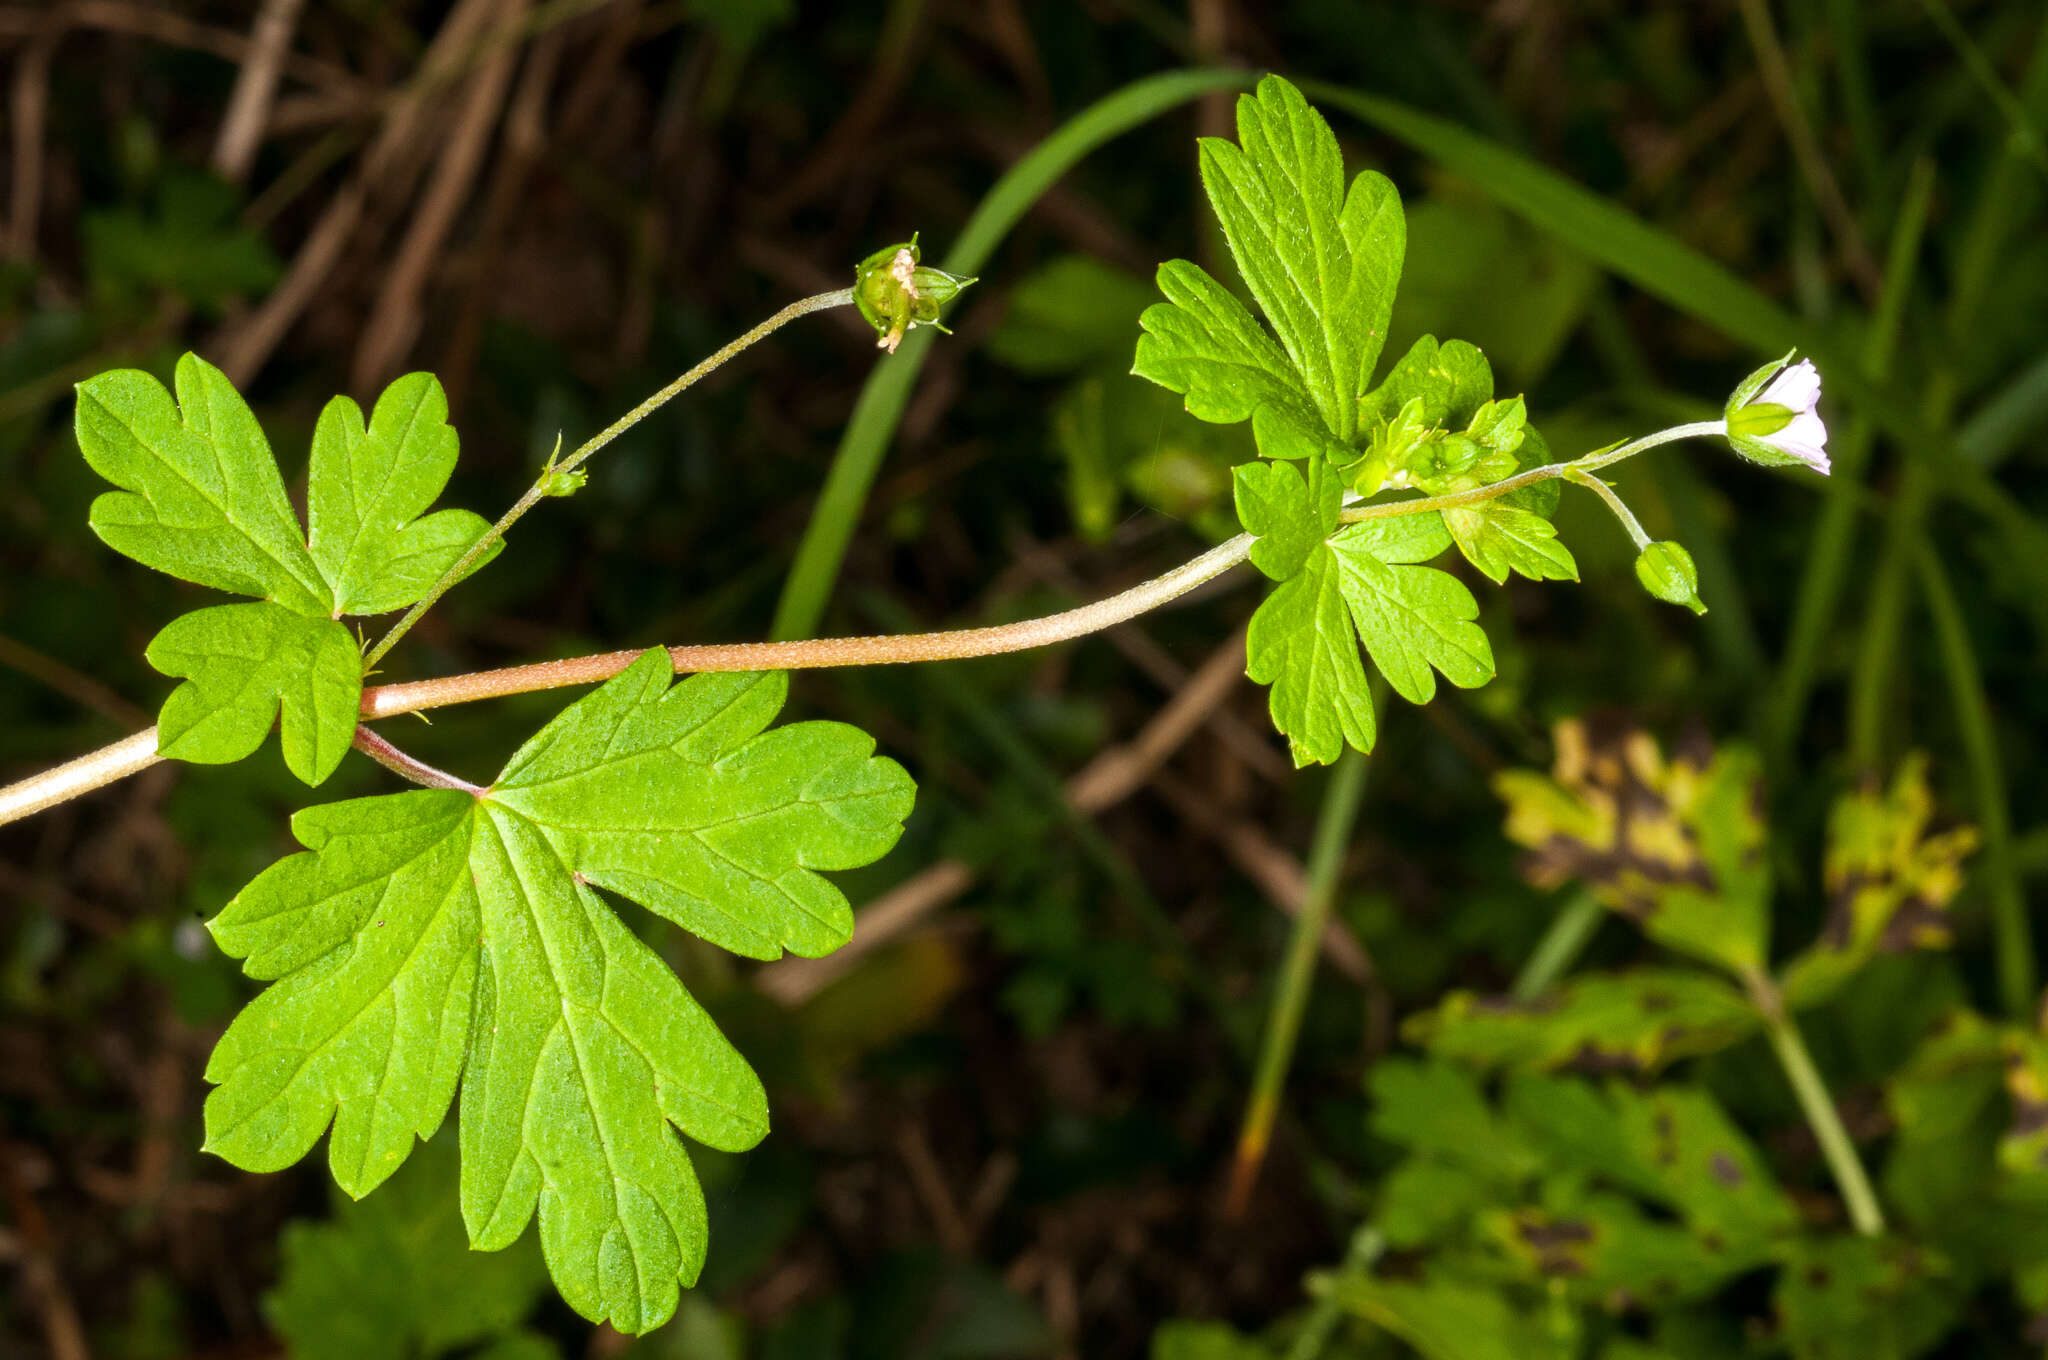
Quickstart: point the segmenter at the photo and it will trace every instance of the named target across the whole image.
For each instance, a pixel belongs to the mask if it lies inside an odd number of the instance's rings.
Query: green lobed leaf
[[[287,767],[306,784],[317,785],[331,773],[349,749],[356,726],[362,686],[361,651],[347,627],[335,620],[307,617],[268,602],[203,608],[183,615],[161,630],[148,646],[145,658],[162,674],[186,679],[165,702],[158,720],[158,751],[165,756],[197,763],[232,763],[253,754],[277,721]]]
[[[1338,524],[1342,487],[1324,461],[1309,462],[1306,480],[1300,469],[1288,462],[1248,463],[1233,469],[1233,488],[1238,518],[1247,531],[1260,536],[1250,550],[1250,560],[1259,570],[1278,582],[1301,572],[1309,556]]]
[[[670,1125],[713,1147],[741,1151],[767,1131],[761,1083],[665,965],[605,906],[595,887],[609,887],[741,952],[772,958],[780,946],[818,955],[845,941],[852,925],[846,899],[815,872],[867,863],[893,845],[914,793],[908,777],[854,728],[806,722],[764,732],[787,691],[784,675],[699,675],[670,686],[667,656],[657,648],[554,720],[515,754],[497,784],[479,794],[431,789],[309,808],[293,820],[305,850],[262,873],[212,921],[216,940],[255,977],[277,979],[228,1026],[208,1065],[207,1148],[249,1170],[279,1169],[305,1154],[332,1120],[328,1160],[342,1189],[360,1197],[385,1179],[442,1120],[461,1081],[462,1209],[473,1246],[492,1251],[515,1241],[538,1210],[544,1254],[563,1297],[586,1316],[634,1332],[660,1325],[702,1266],[707,1232],[702,1192]]]
[[[1515,1310],[1500,1290],[1426,1277],[1420,1282],[1389,1280],[1354,1272],[1344,1272],[1321,1281],[1326,1296],[1350,1313],[1400,1338],[1427,1360],[1521,1360],[1554,1352],[1542,1327]]]
[[[1269,712],[1277,730],[1287,737],[1296,766],[1335,761],[1346,745],[1369,752],[1377,736],[1372,701],[1347,612],[1340,565],[1328,545],[1316,545],[1297,574],[1280,583],[1254,613],[1247,632],[1247,675],[1256,682],[1270,685]]]
[[[1442,512],[1444,520],[1461,553],[1479,571],[1498,584],[1504,583],[1510,570],[1533,580],[1579,580],[1578,568],[1569,550],[1557,539],[1555,526],[1543,516],[1511,503],[1505,496],[1469,506],[1455,507]]]
[[[480,1256],[469,1248],[455,1188],[456,1150],[452,1138],[439,1138],[424,1146],[376,1197],[360,1202],[341,1201],[330,1221],[292,1221],[283,1229],[278,1285],[263,1298],[265,1316],[296,1360],[411,1360],[504,1335],[530,1312],[546,1284],[545,1265],[531,1242],[502,1253]]]
[[[1433,1010],[1409,1017],[1402,1033],[1438,1056],[1486,1067],[1651,1074],[1679,1058],[1717,1051],[1754,1033],[1761,1020],[1743,994],[1717,977],[1700,971],[1644,968],[1616,974],[1585,974],[1534,1000],[1525,1002],[1461,991],[1452,992]]]
[[[1543,1153],[1488,1104],[1471,1072],[1446,1062],[1389,1057],[1375,1064],[1367,1083],[1372,1106],[1370,1128],[1375,1135],[1441,1160],[1462,1166],[1499,1188],[1512,1190],[1544,1169]]]
[[[143,564],[200,584],[272,601],[313,618],[332,614],[333,594],[305,545],[268,443],[246,403],[221,371],[189,352],[175,366],[176,401],[154,377],[138,370],[111,370],[79,384],[75,428],[81,451],[94,470],[121,489],[98,496],[90,511],[90,525],[107,545]]]
[[[1877,953],[1947,946],[1953,933],[1946,907],[1962,887],[1962,863],[1977,846],[1976,828],[1965,826],[1929,834],[1934,808],[1923,756],[1913,756],[1900,768],[1889,790],[1869,787],[1839,799],[1831,813],[1824,876],[1829,911],[1819,939],[1783,968],[1782,983],[1788,1004],[1803,1007],[1824,1002]]]
[[[1335,504],[1324,489],[1319,511],[1309,509],[1309,497],[1324,464],[1317,462],[1305,483],[1280,472],[1251,474],[1241,509],[1275,536],[1261,569],[1294,569],[1254,615],[1248,635],[1248,676],[1273,686],[1268,705],[1277,729],[1287,736],[1297,765],[1334,761],[1346,743],[1369,751],[1376,734],[1371,698],[1356,651],[1361,641],[1394,689],[1412,702],[1425,703],[1435,694],[1435,670],[1463,688],[1484,684],[1495,672],[1489,643],[1474,621],[1478,608],[1467,588],[1446,573],[1417,565],[1451,545],[1442,517],[1434,512],[1363,520],[1302,551],[1304,537],[1327,532]]]
[[[1736,1126],[1708,1089],[1672,1082],[1645,1089],[1612,1079],[1599,1088],[1583,1080],[1525,1073],[1508,1080],[1503,1109],[1530,1140],[1556,1161],[1635,1193],[1679,1214],[1694,1232],[1711,1237],[1730,1254],[1757,1255],[1771,1238],[1796,1226],[1797,1214],[1791,1199],[1777,1183],[1753,1142]]]
[[[1948,1273],[1945,1264],[1917,1245],[1899,1239],[1842,1235],[1808,1237],[1793,1244],[1775,1281],[1774,1300],[1782,1341],[1793,1360],[1907,1360],[1925,1354],[1955,1324],[1966,1300],[1954,1281],[1941,1278]]]
[[[1204,184],[1239,269],[1298,372],[1322,423],[1338,440],[1349,443],[1358,428],[1357,400],[1365,392],[1384,341],[1405,248],[1405,228],[1398,194],[1384,175],[1364,171],[1345,189],[1342,155],[1328,125],[1289,81],[1269,75],[1237,103],[1239,146],[1218,138],[1203,138],[1199,153]]]
[[[1422,335],[1379,384],[1359,399],[1362,427],[1369,430],[1378,423],[1391,421],[1410,400],[1421,400],[1420,419],[1425,426],[1437,429],[1464,429],[1492,396],[1494,381],[1490,365],[1481,351],[1465,341],[1453,339],[1440,344],[1434,335]]]
[[[1152,305],[1140,317],[1141,329],[1132,372],[1184,395],[1187,412],[1206,421],[1227,424],[1248,420],[1262,407],[1271,406],[1287,413],[1294,425],[1316,429],[1323,423],[1308,399],[1293,363],[1239,300],[1200,267],[1184,260],[1162,264],[1155,277],[1168,302]]]
[[[1763,853],[1766,834],[1756,802],[1757,760],[1741,748],[1688,747],[1667,758],[1648,733],[1612,726],[1594,730],[1578,720],[1555,725],[1556,759],[1550,776],[1524,770],[1501,772],[1494,785],[1508,807],[1507,834],[1528,849],[1523,871],[1535,885],[1547,888],[1580,880],[1610,909],[1638,923],[1647,934],[1667,946],[1741,973],[1762,969],[1767,941],[1770,877]]]
[[[1449,545],[1449,535],[1438,513],[1365,520],[1339,533],[1328,545],[1339,565],[1340,587],[1361,640],[1392,687],[1408,701],[1422,705],[1435,696],[1434,668],[1459,687],[1470,688],[1485,684],[1496,673],[1489,642],[1475,622],[1479,608],[1467,587],[1445,572],[1413,564],[1434,556]]]
[[[489,527],[479,515],[456,508],[422,516],[445,487],[456,462],[459,438],[447,421],[447,401],[440,383],[431,373],[411,373],[394,380],[379,397],[367,428],[357,403],[345,396],[334,397],[321,412],[312,441],[308,499],[309,551],[332,590],[336,615],[366,615],[394,611],[415,604]]]
[[[1718,1241],[1648,1215],[1633,1199],[1594,1190],[1570,1196],[1566,1203],[1487,1212],[1480,1217],[1487,1236],[1511,1267],[1552,1294],[1590,1304],[1625,1298],[1647,1308],[1661,1309],[1711,1296],[1728,1280],[1764,1262],[1758,1253],[1733,1254]]]
[[[203,763],[237,761],[255,750],[280,710],[286,763],[305,783],[318,784],[333,770],[352,737],[362,673],[359,649],[339,617],[400,609],[419,600],[488,528],[482,518],[461,509],[420,516],[445,487],[458,451],[440,383],[427,373],[405,375],[386,388],[367,427],[355,402],[339,396],[326,406],[315,429],[309,477],[309,535],[302,535],[270,447],[248,406],[220,371],[189,352],[175,365],[176,398],[147,372],[117,369],[78,385],[76,436],[89,465],[121,489],[101,495],[91,508],[91,526],[109,546],[150,567],[199,583],[264,599],[267,605],[204,610],[166,627],[147,653],[160,672],[189,681],[172,692],[159,719],[160,754]]]

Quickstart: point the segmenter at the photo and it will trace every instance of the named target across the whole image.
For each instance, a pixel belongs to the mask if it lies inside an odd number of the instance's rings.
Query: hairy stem
[[[1840,1192],[1856,1231],[1866,1236],[1882,1235],[1886,1227],[1878,1199],[1831,1095],[1810,1054],[1795,1021],[1787,1014],[1774,983],[1759,974],[1744,979],[1766,1023],[1767,1035]]]
[[[1565,473],[1564,479],[1594,491],[1603,501],[1628,533],[1638,551],[1648,547],[1652,540],[1631,511],[1609,484],[1595,476],[1573,467]]]
[[[157,762],[158,733],[154,725],[120,741],[0,790],[0,825],[17,820],[136,773]]]
[[[1159,577],[1104,600],[1058,614],[1007,625],[940,632],[792,641],[677,646],[667,649],[676,672],[788,670],[962,659],[1026,650],[1074,639],[1138,617],[1217,577],[1246,560],[1256,536],[1244,532]],[[416,682],[366,687],[359,712],[367,720],[473,701],[606,680],[626,669],[645,649],[621,651]],[[154,728],[62,766],[0,789],[0,826],[125,777],[156,763]],[[1724,433],[1724,422],[1716,420],[1676,426],[1572,462],[1545,465],[1489,485],[1458,492],[1352,507],[1341,512],[1342,523],[1422,513],[1484,502],[1542,481],[1597,469],[1673,440]],[[556,466],[568,471],[620,431],[693,379],[694,369]],[[749,343],[792,316],[838,303],[841,294],[825,294],[794,305],[733,344]],[[431,593],[365,659],[373,663],[434,597]],[[732,345],[705,363],[722,362]],[[509,514],[492,533],[499,533],[516,515]]]
[[[464,578],[520,517],[546,496],[549,487],[576,470],[595,453],[677,395],[788,322],[815,312],[853,303],[852,290],[844,289],[804,298],[790,304],[706,358],[594,436],[559,463],[552,461],[533,485],[366,654],[364,662],[366,672],[379,661],[447,590]]]

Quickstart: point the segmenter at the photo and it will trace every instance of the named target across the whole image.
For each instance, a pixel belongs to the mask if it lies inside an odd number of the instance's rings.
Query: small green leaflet
[[[1510,495],[1472,505],[1444,510],[1441,515],[1454,541],[1472,565],[1496,583],[1504,583],[1510,570],[1532,579],[1579,580],[1576,564],[1568,549],[1556,539],[1555,525],[1540,515],[1511,503]]]
[[[1254,615],[1249,628],[1247,674],[1272,688],[1268,708],[1299,764],[1333,762],[1346,743],[1369,751],[1377,737],[1373,708],[1358,650],[1360,640],[1394,690],[1414,703],[1426,703],[1435,693],[1435,670],[1463,688],[1484,684],[1495,672],[1489,643],[1475,622],[1478,607],[1467,589],[1447,573],[1419,565],[1450,547],[1450,535],[1438,513],[1383,517],[1356,523],[1330,537],[1339,513],[1337,479],[1322,460],[1315,460],[1306,479],[1289,463],[1254,464],[1237,469],[1238,509],[1247,528],[1261,537],[1251,550],[1254,564],[1281,583]]]
[[[329,401],[317,421],[311,449],[308,504],[310,554],[333,589],[335,615],[372,615],[406,608],[418,601],[488,527],[474,512],[456,509],[424,514],[451,476],[458,454],[458,434],[447,422],[447,399],[437,379],[426,373],[412,373],[393,381],[378,399],[367,428],[358,404],[343,395]]]
[[[1331,434],[1348,444],[1357,430],[1357,399],[1365,392],[1384,341],[1405,250],[1405,226],[1399,196],[1389,180],[1374,172],[1362,172],[1345,193],[1342,154],[1328,125],[1291,83],[1268,75],[1253,94],[1240,97],[1237,108],[1239,144],[1207,137],[1199,145],[1203,181],[1241,273],[1301,376],[1305,390]]]
[[[158,718],[158,750],[163,756],[206,763],[233,762],[254,753],[278,718],[286,765],[302,780],[315,785],[337,766],[353,738],[362,673],[361,652],[348,629],[332,620],[308,618],[276,604],[266,602],[205,608],[183,615],[161,630],[148,646],[145,657],[161,674],[188,679],[169,696]]]
[[[188,679],[167,701],[159,722],[161,754],[204,764],[237,761],[253,751],[281,708],[287,765],[309,785],[325,780],[345,752],[354,727],[361,686],[360,650],[341,617],[386,612],[415,603],[487,528],[469,511],[447,510],[420,518],[451,474],[458,449],[441,386],[429,373],[406,374],[386,388],[367,427],[355,402],[338,396],[324,409],[315,431],[309,481],[310,538],[302,535],[269,444],[247,405],[220,371],[189,352],[176,364],[174,397],[152,375],[136,370],[109,371],[79,385],[75,429],[81,450],[92,468],[119,488],[95,499],[89,523],[109,546],[143,564],[187,580],[267,601],[267,605],[203,609],[174,622],[151,644],[149,660],[166,674]]]
[[[757,1077],[666,967],[598,897],[600,886],[633,898],[708,938],[755,956],[828,953],[851,935],[847,900],[816,872],[869,864],[894,845],[914,795],[911,779],[854,727],[821,721],[765,730],[787,693],[784,674],[698,675],[671,686],[667,656],[656,648],[538,732],[482,794],[429,789],[331,804],[297,814],[293,832],[306,848],[262,873],[211,922],[218,943],[255,977],[276,980],[231,1023],[208,1064],[207,1149],[249,1170],[276,1170],[304,1156],[332,1120],[328,1159],[338,1185],[359,1198],[384,1180],[441,1124],[460,1084],[461,1205],[472,1246],[493,1251],[516,1241],[538,1208],[544,1254],[562,1296],[584,1316],[639,1333],[665,1322],[703,1263],[707,1233],[703,1194],[670,1125],[717,1149],[744,1150],[767,1132],[765,1096]]]
[[[139,370],[114,370],[79,384],[75,427],[81,450],[94,470],[121,489],[98,496],[90,511],[90,526],[110,547],[148,566],[199,584],[275,602],[311,618],[333,613],[333,595],[305,544],[266,439],[249,409],[223,373],[189,353],[176,366],[177,403],[155,378]]]

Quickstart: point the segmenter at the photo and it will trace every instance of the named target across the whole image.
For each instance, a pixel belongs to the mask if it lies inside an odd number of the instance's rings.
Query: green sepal
[[[1724,418],[1730,421],[1737,410],[1748,404],[1779,371],[1790,364],[1797,352],[1796,347],[1787,351],[1785,355],[1754,370],[1741,381],[1731,394],[1724,408]]]
[[[276,721],[286,766],[309,786],[321,784],[346,754],[355,731],[362,684],[361,652],[348,627],[332,619],[306,617],[276,604],[265,602],[204,608],[183,615],[161,630],[146,648],[146,660],[162,674],[184,679],[163,704],[157,724],[159,755],[195,763],[220,764],[237,762],[256,751]]]
[[[946,331],[938,319],[944,307],[977,279],[922,265],[916,234],[908,241],[882,248],[861,261],[855,268],[854,300],[858,310],[878,333],[878,347],[894,351],[905,333],[922,325]]]

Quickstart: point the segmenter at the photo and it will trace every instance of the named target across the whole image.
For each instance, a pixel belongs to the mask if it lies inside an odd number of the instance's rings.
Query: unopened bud
[[[1706,607],[1697,596],[1697,571],[1689,552],[1676,541],[1651,542],[1641,550],[1635,565],[1636,575],[1646,590],[1659,600],[1688,607],[1696,614],[1705,614]]]

